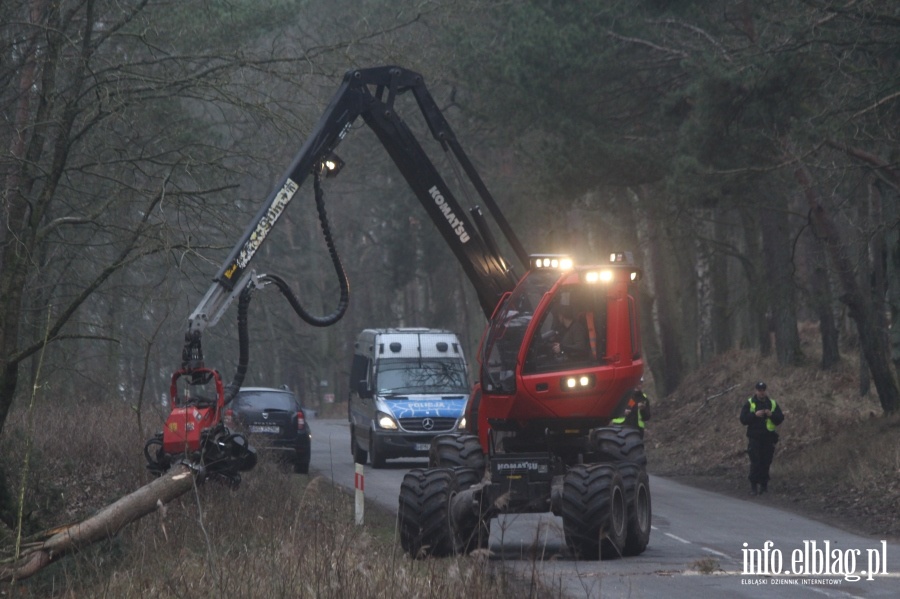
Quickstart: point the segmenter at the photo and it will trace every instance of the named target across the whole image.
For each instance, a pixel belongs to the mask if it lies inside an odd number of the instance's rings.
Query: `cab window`
[[[606,352],[607,297],[605,289],[597,286],[576,284],[559,287],[547,310],[541,316],[540,323],[530,341],[523,370],[524,374],[558,371],[595,366],[602,363]]]

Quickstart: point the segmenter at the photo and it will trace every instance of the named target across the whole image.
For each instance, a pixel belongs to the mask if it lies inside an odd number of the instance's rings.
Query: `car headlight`
[[[379,428],[387,430],[398,430],[399,428],[397,421],[390,415],[383,412],[378,412],[376,415],[376,422]]]

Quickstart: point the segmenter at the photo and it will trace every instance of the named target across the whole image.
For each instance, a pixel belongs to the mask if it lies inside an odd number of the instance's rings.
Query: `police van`
[[[453,332],[439,329],[417,328],[364,329],[356,340],[350,375],[348,417],[350,423],[351,449],[355,462],[364,464],[368,461],[376,468],[384,467],[386,459],[405,457],[422,457],[428,455],[431,439],[437,434],[455,431],[463,414],[469,390],[467,365],[461,343]]]

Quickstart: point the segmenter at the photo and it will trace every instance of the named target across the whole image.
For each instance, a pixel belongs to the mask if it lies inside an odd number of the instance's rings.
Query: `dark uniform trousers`
[[[774,433],[765,432],[763,435],[755,435],[748,439],[748,447],[747,451],[750,461],[750,468],[749,479],[752,484],[758,484],[765,488],[769,480],[769,471],[773,460],[775,449],[775,442],[777,438]]]

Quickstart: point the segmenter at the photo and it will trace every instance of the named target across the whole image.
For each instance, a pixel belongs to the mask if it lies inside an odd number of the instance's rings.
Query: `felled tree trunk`
[[[178,465],[159,478],[111,504],[82,522],[52,529],[43,533],[44,540],[33,541],[23,546],[18,559],[0,566],[0,581],[21,580],[32,576],[43,568],[67,554],[95,542],[111,538],[128,524],[156,510],[194,487],[196,473],[186,466]]]

